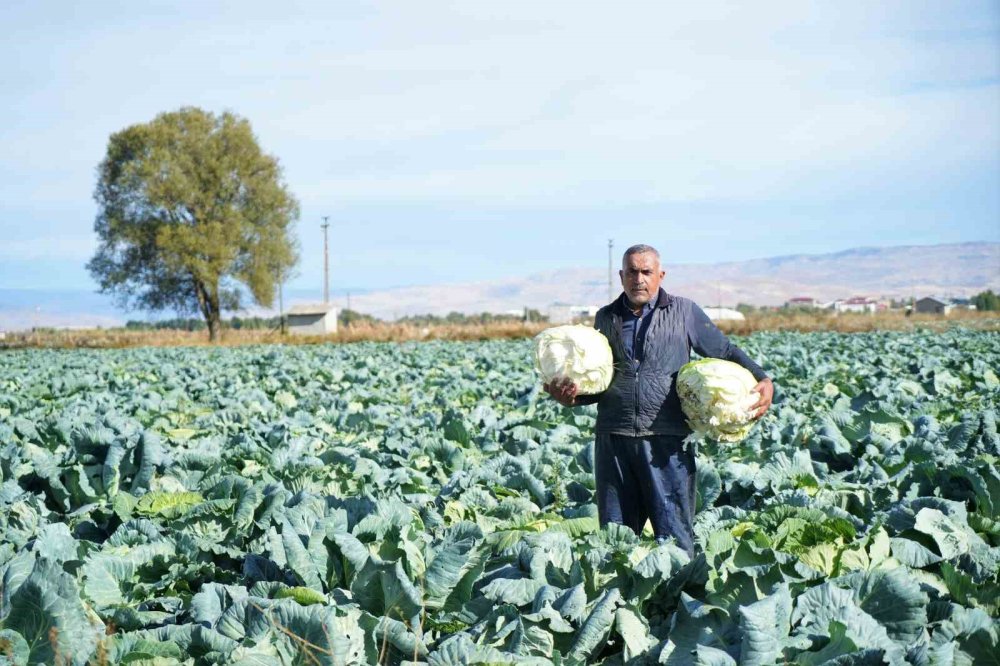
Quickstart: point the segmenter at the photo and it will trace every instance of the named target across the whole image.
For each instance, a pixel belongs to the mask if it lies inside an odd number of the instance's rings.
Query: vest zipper
[[[639,437],[639,432],[638,426],[639,388],[641,361],[636,360],[634,391],[633,425],[634,437]]]

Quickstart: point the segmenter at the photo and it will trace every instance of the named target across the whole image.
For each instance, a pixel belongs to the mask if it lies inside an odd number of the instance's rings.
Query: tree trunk
[[[209,341],[214,343],[221,339],[221,316],[217,289],[210,290],[201,282],[195,279],[195,287],[200,309],[209,329]]]
[[[209,294],[207,299],[208,307],[208,318],[209,336],[210,342],[217,342],[221,341],[222,334],[221,317],[219,299],[217,290],[212,290]]]
[[[221,328],[221,321],[217,310],[212,312],[211,312],[207,320],[209,332],[209,342],[217,342],[220,340]]]

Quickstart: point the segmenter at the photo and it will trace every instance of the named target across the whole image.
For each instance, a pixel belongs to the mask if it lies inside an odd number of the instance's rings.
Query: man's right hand
[[[570,378],[555,378],[551,382],[543,384],[543,389],[553,397],[556,401],[565,406],[570,407],[575,406],[575,399],[578,388]]]

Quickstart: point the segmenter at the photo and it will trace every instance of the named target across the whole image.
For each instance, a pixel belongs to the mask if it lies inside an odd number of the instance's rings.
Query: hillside
[[[823,255],[792,255],[746,261],[709,264],[682,264],[670,262],[669,254],[664,253],[666,275],[663,286],[669,292],[689,297],[704,305],[748,303],[758,305],[778,305],[795,296],[809,296],[823,300],[862,295],[902,297],[931,295],[968,296],[986,289],[1000,290],[1000,243],[965,243],[944,245],[879,248],[859,248]],[[386,319],[417,313],[501,311],[526,306],[543,310],[555,301],[574,304],[602,304],[608,301],[607,267],[582,268],[541,273],[517,279],[469,284],[433,285],[375,292],[354,299],[353,307]],[[558,289],[558,297],[553,297],[554,287]]]
[[[809,296],[823,300],[862,295],[902,297],[931,295],[969,296],[986,289],[1000,290],[1000,243],[978,242],[946,245],[857,248],[830,254],[781,256],[747,261],[706,264],[675,263],[664,249],[666,272],[664,289],[690,298],[703,305],[747,303],[757,305],[778,305],[795,296]],[[555,302],[580,305],[606,303],[608,296],[606,265],[545,272],[506,280],[407,287],[359,294],[355,290],[351,307],[387,320],[412,314],[501,312],[526,306],[544,311]],[[0,329],[16,330],[36,326],[116,326],[131,318],[147,318],[144,313],[122,313],[104,295],[75,291],[40,291],[0,289]],[[311,291],[286,291],[286,305],[318,300]],[[334,303],[344,305],[344,296],[333,296]]]

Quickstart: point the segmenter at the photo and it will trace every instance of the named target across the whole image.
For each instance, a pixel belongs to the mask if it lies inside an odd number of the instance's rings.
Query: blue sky
[[[111,133],[185,105],[233,111],[249,119],[264,150],[278,157],[303,213],[296,227],[304,254],[292,289],[322,288],[322,215],[331,217],[331,283],[334,288],[375,289],[401,285],[480,281],[566,267],[605,264],[608,237],[621,249],[636,241],[659,245],[668,263],[726,261],[787,254],[831,252],[858,246],[1000,240],[1000,5],[994,2],[662,3],[521,2],[485,3],[243,2],[4,2],[2,6],[0,141],[0,288],[94,289],[84,265],[95,249],[93,192],[96,169]]]

